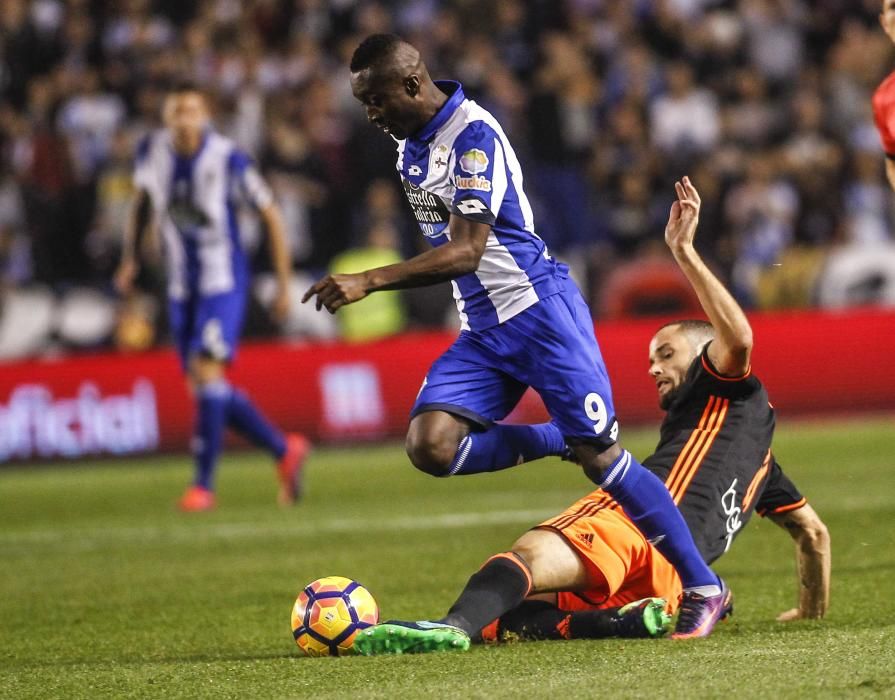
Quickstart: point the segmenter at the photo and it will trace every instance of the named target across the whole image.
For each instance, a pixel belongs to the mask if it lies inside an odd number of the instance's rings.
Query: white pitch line
[[[0,533],[0,546],[60,544],[70,547],[89,549],[119,543],[139,542],[144,544],[190,542],[212,539],[228,540],[273,537],[314,537],[325,534],[344,533],[396,532],[414,530],[456,529],[486,525],[523,524],[534,525],[555,514],[555,510],[518,510],[454,513],[386,518],[381,517],[324,519],[291,523],[217,523],[201,526],[174,525],[170,527],[113,527],[85,529],[57,529],[18,533]]]

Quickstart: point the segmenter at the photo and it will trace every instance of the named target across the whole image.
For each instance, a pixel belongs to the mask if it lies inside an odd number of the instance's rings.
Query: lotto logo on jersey
[[[466,199],[468,200],[463,200],[457,203],[457,208],[463,215],[473,215],[482,214],[488,211],[488,208],[486,204],[480,200],[476,199]]]
[[[489,160],[486,153],[479,149],[472,149],[465,152],[459,159],[459,164],[462,170],[472,175],[476,175],[486,171],[489,164]]]

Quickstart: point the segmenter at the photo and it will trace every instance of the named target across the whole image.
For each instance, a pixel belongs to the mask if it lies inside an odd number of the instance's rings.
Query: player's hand
[[[776,619],[779,622],[787,622],[802,619],[801,611],[797,608],[793,608],[779,614]]]
[[[132,290],[137,276],[139,272],[139,265],[133,258],[125,257],[121,261],[113,277],[113,283],[116,290],[123,295],[128,295]]]
[[[672,205],[668,222],[665,229],[665,238],[667,245],[673,250],[680,250],[692,246],[698,221],[701,202],[700,196],[686,175],[682,180],[675,183],[677,199]]]
[[[288,286],[278,285],[275,296],[271,304],[270,311],[271,315],[276,323],[281,324],[287,319],[291,306],[291,300]]]
[[[318,311],[324,306],[332,315],[338,308],[362,299],[367,296],[366,274],[362,273],[356,274],[341,274],[329,275],[319,281],[306,291],[301,302],[305,303],[316,295],[316,307]]]

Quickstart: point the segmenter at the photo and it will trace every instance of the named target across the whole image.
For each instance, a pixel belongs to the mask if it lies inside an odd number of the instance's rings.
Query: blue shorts
[[[170,300],[169,307],[170,326],[178,354],[184,369],[187,369],[190,358],[197,355],[230,363],[234,358],[243,323],[246,300],[245,290],[238,289],[227,293],[204,297],[197,296],[182,300]]]
[[[441,410],[463,417],[483,429],[507,416],[530,385],[539,393],[551,417],[568,441],[588,441],[607,448],[616,442],[618,433],[609,380],[595,336],[590,312],[575,284],[567,278],[561,291],[542,300],[504,323],[482,331],[463,331],[451,347],[431,366],[411,413],[412,417],[427,411]]]

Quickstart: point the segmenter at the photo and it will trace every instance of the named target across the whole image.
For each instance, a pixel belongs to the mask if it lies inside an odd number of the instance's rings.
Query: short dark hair
[[[370,68],[392,55],[396,48],[405,41],[397,34],[378,33],[367,36],[355,50],[352,56],[350,64],[350,72],[355,73]]]
[[[685,331],[708,332],[714,333],[714,327],[708,321],[697,319],[683,319],[666,323],[657,330],[661,330],[673,326],[680,326],[681,330]]]
[[[167,93],[170,95],[177,95],[187,93],[195,93],[204,96],[205,94],[202,88],[194,81],[184,79],[173,82],[168,86]]]
[[[669,327],[677,326],[681,332],[685,335],[693,347],[698,352],[700,348],[715,337],[715,330],[711,323],[704,320],[688,319],[669,322],[659,328],[657,332]]]

